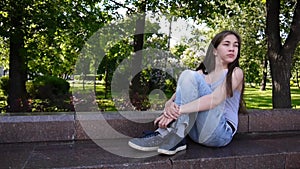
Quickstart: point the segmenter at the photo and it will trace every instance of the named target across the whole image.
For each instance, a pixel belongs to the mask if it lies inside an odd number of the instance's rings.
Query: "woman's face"
[[[227,68],[227,65],[235,60],[237,57],[239,47],[239,43],[237,38],[235,35],[231,34],[229,35],[228,35],[223,39],[215,50],[214,52],[220,60],[223,65],[224,68]]]

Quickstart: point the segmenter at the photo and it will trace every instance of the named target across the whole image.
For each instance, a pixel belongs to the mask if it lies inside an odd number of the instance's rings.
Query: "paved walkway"
[[[271,134],[262,135],[248,134],[247,135],[239,134],[235,137],[232,143],[226,147],[222,148],[210,148],[198,145],[189,140],[188,143],[188,149],[173,156],[169,156],[157,155],[153,152],[149,154],[136,151],[127,146],[127,139],[116,139],[102,140],[98,143],[112,151],[116,151],[127,156],[136,156],[140,158],[130,158],[112,154],[102,148],[97,144],[91,141],[51,142],[27,143],[12,143],[0,144],[0,169],[30,169],[53,168],[139,168],[148,169],[152,168],[161,169],[176,168],[180,169],[185,168],[192,168],[243,169],[293,169],[300,168],[300,132],[286,133],[273,135]],[[142,158],[146,156],[151,156],[147,158]]]

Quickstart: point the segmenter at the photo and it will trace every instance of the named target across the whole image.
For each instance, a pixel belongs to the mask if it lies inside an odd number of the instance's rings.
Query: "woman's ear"
[[[217,56],[217,51],[214,47],[213,51],[213,55],[216,56]]]

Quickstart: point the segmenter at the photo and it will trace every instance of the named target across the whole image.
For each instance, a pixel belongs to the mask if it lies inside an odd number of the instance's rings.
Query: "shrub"
[[[61,96],[68,94],[69,94],[70,84],[64,79],[52,76],[40,76],[33,80],[31,87],[29,87],[29,92],[33,99],[48,99],[52,100],[53,99],[57,99]]]
[[[169,92],[170,93],[174,93],[176,88],[176,81],[172,76],[165,72],[159,69],[144,69],[135,76],[132,80],[129,89],[130,100],[133,106],[138,110],[147,110],[149,109],[151,105],[150,104],[149,95],[153,90],[157,89],[161,90],[165,93]]]
[[[36,112],[44,112],[69,111],[73,111],[74,107],[71,102],[70,97],[71,97],[71,93],[69,92],[70,88],[70,84],[64,79],[52,76],[41,76],[36,78],[31,82],[27,82],[27,90],[29,94],[31,99],[30,101],[31,111]]]

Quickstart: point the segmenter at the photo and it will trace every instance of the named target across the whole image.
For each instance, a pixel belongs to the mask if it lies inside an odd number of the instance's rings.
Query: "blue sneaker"
[[[159,147],[157,151],[162,154],[169,155],[173,155],[180,151],[185,150],[187,147],[185,138],[183,138],[179,137],[176,133],[172,132],[170,133],[164,137],[164,142]]]
[[[157,151],[157,150],[163,141],[163,139],[160,133],[156,131],[155,132],[151,132],[145,133],[145,135],[143,137],[139,138],[135,138],[131,139],[128,143],[129,146],[135,149],[142,151]]]

